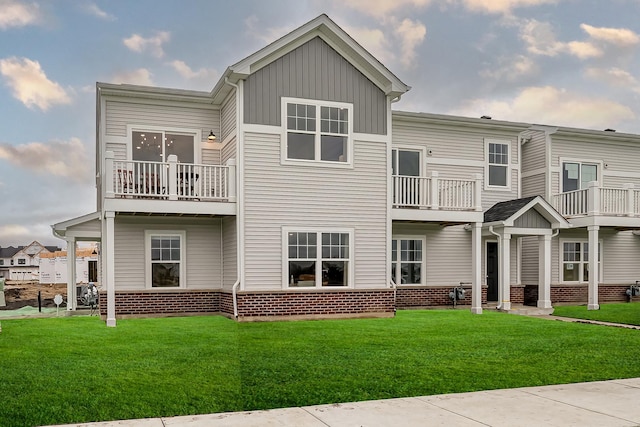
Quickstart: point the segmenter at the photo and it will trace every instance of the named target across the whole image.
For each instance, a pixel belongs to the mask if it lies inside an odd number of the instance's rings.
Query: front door
[[[487,301],[494,302],[498,301],[498,274],[499,269],[498,262],[498,243],[489,241],[486,245],[486,281],[488,289],[487,290]]]

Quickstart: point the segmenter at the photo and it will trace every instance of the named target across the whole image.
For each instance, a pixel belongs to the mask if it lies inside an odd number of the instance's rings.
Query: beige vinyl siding
[[[199,108],[182,103],[162,104],[128,102],[117,100],[106,100],[105,127],[106,135],[127,137],[127,126],[132,124],[173,128],[201,129],[202,133],[202,141],[206,141],[210,129],[217,135],[220,131],[220,109],[208,108]]]
[[[522,239],[521,272],[521,283],[527,285],[538,285],[539,271],[539,243],[538,236],[524,236]]]
[[[127,152],[127,146],[126,142],[120,143],[111,142],[106,144],[106,151],[110,151],[114,153],[115,160],[127,160],[128,157]]]
[[[282,227],[353,228],[355,242],[351,242],[350,249],[354,254],[356,288],[386,288],[386,217],[387,211],[386,188],[386,144],[354,140],[354,165],[353,169],[317,166],[280,165],[280,135],[270,134],[247,133],[244,138],[245,150],[244,188],[245,208],[245,290],[278,289],[283,287],[282,268]]]
[[[233,285],[238,278],[237,263],[237,233],[236,216],[231,217],[226,217],[222,218],[223,259],[223,280],[222,287],[225,289],[231,289]]]
[[[533,175],[522,179],[522,197],[526,197],[538,195],[545,197],[545,176],[544,172],[539,174]]]
[[[202,155],[202,164],[215,165],[221,165],[221,150],[217,149],[211,149],[201,149]]]
[[[223,146],[221,156],[221,161],[223,165],[230,159],[237,159],[236,152],[236,137],[234,136]]]
[[[221,257],[221,232],[220,219],[170,218],[146,218],[140,219],[117,216],[115,226],[115,274],[116,290],[146,290],[145,273],[146,262],[145,255],[145,230],[159,230],[186,231],[186,249],[185,253],[186,271],[186,289],[216,289],[221,287],[221,276],[222,272]]]
[[[234,89],[230,94],[225,100],[222,105],[221,112],[221,129],[219,139],[219,141],[223,141],[236,130],[236,123],[237,119],[236,114],[236,93]]]
[[[521,146],[522,152],[522,172],[524,173],[541,169],[546,167],[546,138],[544,132],[527,132],[522,136],[525,138],[531,138],[530,141]]]

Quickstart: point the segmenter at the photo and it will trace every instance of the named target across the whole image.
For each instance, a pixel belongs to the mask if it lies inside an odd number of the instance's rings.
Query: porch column
[[[543,235],[539,237],[539,258],[538,262],[539,266],[538,279],[538,295],[537,308],[552,308],[550,292],[551,276],[551,235]]]
[[[510,293],[510,246],[511,234],[505,232],[501,237],[499,261],[499,296],[501,303],[501,310],[511,310]]]
[[[104,263],[103,268],[105,269],[107,296],[107,314],[106,325],[109,327],[116,327],[115,306],[115,259],[114,224],[115,212],[107,211],[109,212],[105,212],[106,234],[106,239],[102,239],[106,247],[104,250]]]
[[[598,279],[599,275],[598,266],[598,244],[599,226],[588,226],[588,253],[589,251],[588,260],[589,269],[588,300],[588,310],[599,310],[598,295]]]
[[[67,311],[75,311],[77,308],[76,273],[76,241],[74,237],[67,237],[67,286]]]
[[[481,241],[481,231],[482,223],[478,222],[472,224],[472,283],[472,296],[471,313],[476,314],[482,314],[482,292],[481,267],[482,263],[481,252],[482,248]]]

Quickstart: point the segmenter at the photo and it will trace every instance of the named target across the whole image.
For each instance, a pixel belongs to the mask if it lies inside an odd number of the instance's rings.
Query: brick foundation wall
[[[392,289],[384,289],[380,290],[347,290],[341,291],[327,290],[312,292],[290,291],[258,292],[239,292],[237,296],[238,300],[238,310],[239,318],[262,317],[299,316],[321,316],[343,315],[347,316],[352,315],[391,313],[395,312],[395,307]]]
[[[552,303],[588,303],[588,284],[582,285],[551,285],[551,299]],[[610,285],[600,284],[598,287],[598,302],[624,302],[629,301],[626,292],[630,285]],[[525,290],[525,303],[536,304],[538,297],[538,285],[526,285]]]
[[[398,287],[396,301],[397,308],[410,308],[436,306],[447,306],[452,304],[449,294],[455,286],[432,287],[434,286],[423,286],[419,287]],[[457,305],[462,305],[471,306],[471,286],[463,286],[466,292],[464,299],[457,302]],[[487,299],[487,288],[482,286],[482,303],[486,303]]]
[[[127,315],[152,315],[175,314],[204,313],[215,313],[220,312],[221,300],[221,292],[216,290],[182,290],[180,291],[117,291],[115,297],[116,317]],[[106,292],[99,292],[99,307],[101,316],[106,317],[107,306],[106,301]]]

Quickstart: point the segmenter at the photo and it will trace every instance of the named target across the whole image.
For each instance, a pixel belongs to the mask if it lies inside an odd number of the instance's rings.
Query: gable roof
[[[536,211],[550,223],[552,229],[571,227],[567,220],[540,196],[531,196],[524,198],[516,199],[497,203],[484,213],[484,225],[491,225],[514,226],[514,221],[532,208]]]
[[[228,81],[236,83],[314,38],[319,37],[346,59],[357,69],[383,91],[387,95],[393,97],[400,96],[409,90],[409,86],[405,84],[387,68],[325,14],[322,14],[270,44],[227,68],[216,85],[211,92],[214,102],[221,102],[231,89],[226,83]]]
[[[12,247],[14,246],[10,246],[4,248],[0,247],[0,258],[10,258],[14,256],[17,253],[24,248],[24,246]]]

